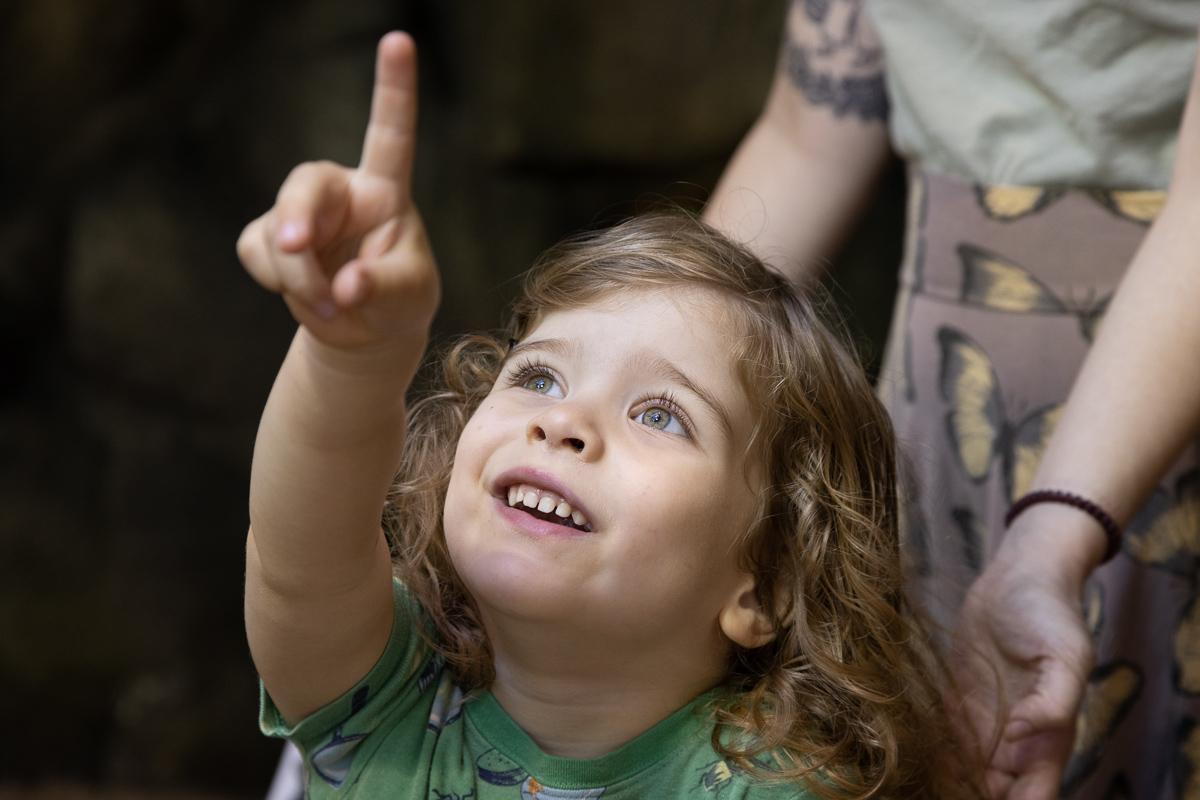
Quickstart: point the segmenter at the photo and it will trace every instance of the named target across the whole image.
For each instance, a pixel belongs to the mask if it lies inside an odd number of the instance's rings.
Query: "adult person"
[[[1200,64],[1193,75],[1173,176],[1165,205],[1148,232],[1114,298],[1101,331],[1076,380],[1060,420],[1032,481],[1032,491],[1063,491],[1091,499],[1122,528],[1154,489],[1156,481],[1200,431],[1200,314],[1195,313],[1200,297],[1200,190]],[[963,635],[1001,669],[1008,696],[1020,701],[1008,713],[1006,738],[1027,752],[1006,754],[998,764],[993,784],[1019,797],[1054,788],[1057,756],[1071,744],[1070,726],[1091,662],[1091,646],[1079,603],[1086,577],[1104,560],[1111,543],[1103,516],[1062,503],[1040,503],[1018,513],[983,575],[970,589],[961,624]],[[1169,569],[1194,572],[1196,555],[1200,555],[1200,520],[1194,471],[1184,481],[1174,510],[1152,509],[1156,525],[1126,543],[1130,554]],[[1145,607],[1122,608],[1131,625],[1172,627],[1176,689],[1195,694],[1200,660],[1192,642],[1194,601],[1189,600],[1188,614],[1182,621],[1154,619]],[[1195,761],[1194,716],[1176,720],[1181,749],[1174,795],[1192,797],[1200,788]],[[1109,675],[1120,677],[1124,665],[1095,679],[1088,691],[1101,693]]]
[[[1200,186],[1200,126],[1193,100],[1169,202],[1140,250],[1146,227],[1162,206],[1191,72],[1200,3],[1148,1],[1110,6],[1074,0],[1037,4],[934,0],[901,4],[887,0],[796,0],[789,12],[779,71],[761,117],[740,147],[705,210],[706,219],[745,242],[799,283],[809,281],[850,230],[886,159],[888,138],[910,165],[910,203],[906,250],[891,337],[879,383],[914,475],[905,545],[931,615],[945,627],[956,625],[967,587],[987,563],[988,569],[967,600],[963,636],[1001,672],[1009,710],[991,778],[998,797],[1053,797],[1061,777],[1069,797],[1168,797],[1188,791],[1200,753],[1200,655],[1191,655],[1200,625],[1196,595],[1200,513],[1188,518],[1197,493],[1196,458],[1176,459],[1197,433],[1200,331],[1189,307],[1200,295],[1195,218]],[[1047,488],[1070,492],[1082,509],[1045,495],[1017,516],[1010,537],[1001,537],[1007,511],[1018,498]],[[1106,544],[1099,521],[1130,528],[1114,557],[1093,572]],[[1094,340],[1096,349],[1065,411],[1063,405]],[[1078,596],[1089,572],[1085,617]],[[1115,291],[1132,259],[1134,266],[1119,294]],[[1080,723],[1070,723],[1082,697]]]

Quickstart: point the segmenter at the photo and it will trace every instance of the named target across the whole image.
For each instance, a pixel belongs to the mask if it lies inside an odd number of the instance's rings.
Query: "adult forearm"
[[[755,252],[758,256],[800,285],[815,278],[836,254],[869,199],[890,153],[887,128],[888,103],[884,87],[882,47],[864,12],[862,0],[846,0],[833,12],[826,8],[816,13],[809,3],[793,2],[789,8],[776,74],[760,118],[742,142],[713,193],[704,212],[705,220]]]
[[[1107,314],[1097,340],[1076,381],[1063,414],[1035,478],[1034,488],[1063,488],[1094,499],[1122,525],[1128,521],[1169,466],[1200,428],[1200,313],[1200,228],[1195,224],[1200,205],[1186,190],[1174,193],[1139,250]],[[1080,547],[1089,560],[1096,560],[1099,526],[1093,526],[1089,543]]]
[[[860,128],[847,133],[846,152],[827,152],[798,143],[796,135],[764,119],[752,129],[734,156],[704,211],[705,220],[755,252],[759,257],[799,284],[818,278],[849,235],[870,197],[887,158],[886,137],[881,124],[845,123]]]

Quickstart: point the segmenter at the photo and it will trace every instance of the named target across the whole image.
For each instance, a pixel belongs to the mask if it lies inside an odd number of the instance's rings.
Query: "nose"
[[[560,401],[531,419],[527,431],[527,437],[530,442],[545,442],[553,449],[563,448],[576,454],[585,461],[594,461],[603,454],[603,439],[592,415],[582,402]]]

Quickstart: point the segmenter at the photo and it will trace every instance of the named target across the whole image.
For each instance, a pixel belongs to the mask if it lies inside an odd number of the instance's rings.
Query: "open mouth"
[[[507,488],[507,499],[508,505],[543,520],[582,532],[592,532],[591,524],[579,510],[573,508],[568,501],[550,491],[525,484],[517,484]]]

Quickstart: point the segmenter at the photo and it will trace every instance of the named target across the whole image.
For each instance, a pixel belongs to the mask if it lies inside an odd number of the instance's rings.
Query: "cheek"
[[[462,529],[471,489],[479,485],[482,478],[482,470],[486,462],[487,444],[482,435],[487,430],[484,413],[485,408],[481,407],[464,426],[456,448],[443,510],[443,526],[448,543],[453,549],[453,541]]]
[[[655,569],[665,561],[691,574],[708,574],[721,571],[725,564],[736,561],[735,545],[747,528],[753,511],[747,491],[738,491],[724,476],[700,475],[679,475],[679,481],[671,480],[670,487],[660,486],[639,491],[636,501],[641,510],[640,523],[644,535],[634,538],[635,557],[648,568]]]

